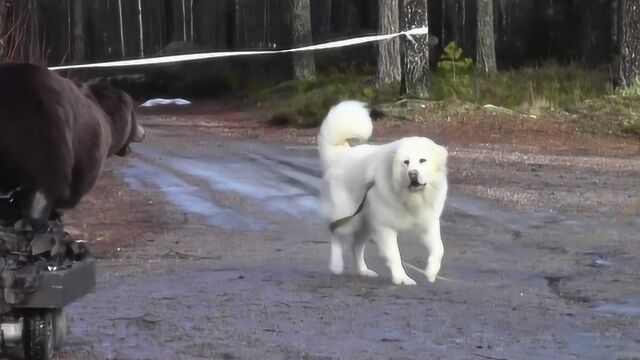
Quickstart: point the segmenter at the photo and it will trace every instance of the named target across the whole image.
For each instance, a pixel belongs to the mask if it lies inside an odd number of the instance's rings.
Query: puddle
[[[262,202],[267,210],[282,212],[296,216],[302,216],[306,213],[316,212],[319,207],[319,202],[316,195],[321,180],[290,167],[283,168],[276,163],[252,162],[244,158],[225,157],[225,161],[220,161],[215,159],[199,160],[168,155],[148,146],[138,147],[140,154],[151,157],[162,157],[165,164],[176,171],[205,180],[213,190],[236,193]]]
[[[229,164],[219,164],[190,159],[168,158],[168,164],[175,169],[193,176],[205,179],[209,184],[211,188],[220,191],[231,191],[247,197],[259,200],[265,205],[267,209],[288,213],[295,216],[301,211],[315,211],[318,207],[318,201],[316,197],[297,188],[291,186],[279,179],[261,169],[252,168],[245,163]]]
[[[187,212],[197,214],[206,218],[208,223],[212,225],[230,229],[242,228],[243,229],[260,230],[266,228],[256,220],[247,217],[229,209],[224,209],[202,196],[200,189],[187,183],[175,176],[160,168],[137,159],[133,159],[129,166],[120,170],[120,174],[125,182],[135,190],[140,191],[147,191],[151,185],[161,189],[167,200]]]
[[[594,312],[605,314],[621,316],[634,317],[640,317],[640,294],[636,294],[638,295],[630,296],[620,302],[614,303],[603,303],[593,308]]]

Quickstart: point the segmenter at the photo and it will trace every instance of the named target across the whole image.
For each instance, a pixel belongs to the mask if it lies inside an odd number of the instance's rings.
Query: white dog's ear
[[[438,145],[436,145],[436,156],[438,159],[438,171],[442,173],[446,173],[448,153],[447,149],[445,147]]]
[[[446,148],[445,147],[440,145],[436,145],[436,149],[437,156],[442,164],[446,164],[448,156],[448,152]]]

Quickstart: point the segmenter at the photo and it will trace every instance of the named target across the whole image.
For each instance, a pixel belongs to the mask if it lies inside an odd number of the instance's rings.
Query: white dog
[[[364,276],[378,276],[368,268],[364,259],[364,250],[366,242],[371,239],[376,243],[391,272],[392,282],[396,284],[415,285],[415,281],[407,275],[403,267],[397,241],[398,232],[413,231],[418,234],[429,253],[426,275],[430,282],[434,282],[440,269],[444,250],[440,233],[440,219],[447,193],[446,165],[447,153],[445,148],[424,137],[410,137],[382,145],[363,144],[351,147],[346,140],[351,139],[367,140],[371,135],[373,126],[366,104],[355,101],[344,101],[333,107],[323,121],[318,139],[320,156],[323,168],[323,185],[322,198],[324,214],[328,219],[332,231],[330,269],[335,275],[343,272],[343,243],[351,240],[354,259],[358,273]]]

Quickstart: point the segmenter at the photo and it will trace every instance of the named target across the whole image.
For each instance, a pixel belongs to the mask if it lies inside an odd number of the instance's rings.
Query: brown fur
[[[125,93],[105,84],[76,84],[43,67],[30,64],[1,64],[0,69],[0,191],[6,191],[21,186],[34,192],[41,191],[54,209],[73,208],[94,185],[107,158],[115,154],[124,155],[135,134],[137,127],[132,99]]]

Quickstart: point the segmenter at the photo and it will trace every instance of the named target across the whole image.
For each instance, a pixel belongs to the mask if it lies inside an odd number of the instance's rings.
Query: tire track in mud
[[[322,174],[321,170],[314,170],[302,165],[296,164],[290,161],[275,158],[260,154],[249,155],[249,159],[262,165],[268,169],[272,169],[277,170],[275,175],[282,179],[282,181],[295,187],[306,193],[317,197],[320,192]]]
[[[232,228],[259,230],[265,228],[267,224],[254,216],[250,204],[255,202],[268,210],[297,216],[317,211],[320,179],[313,175],[309,175],[313,170],[300,166],[291,166],[292,163],[261,155],[231,152],[225,148],[226,154],[218,154],[214,157],[198,158],[179,156],[148,145],[137,147],[137,155],[127,168],[120,170],[120,174],[131,187],[139,191],[149,191],[149,188],[158,188],[168,200],[185,211],[205,217],[211,225]],[[237,196],[241,196],[247,207],[237,206]]]
[[[252,219],[248,219],[234,210],[227,208],[216,203],[206,191],[199,185],[197,180],[182,173],[173,171],[153,160],[145,157],[141,157],[132,161],[129,166],[120,171],[121,177],[135,190],[145,192],[151,191],[150,187],[159,189],[168,201],[185,211],[205,218],[210,225],[226,228],[237,228],[258,230],[263,226]]]

